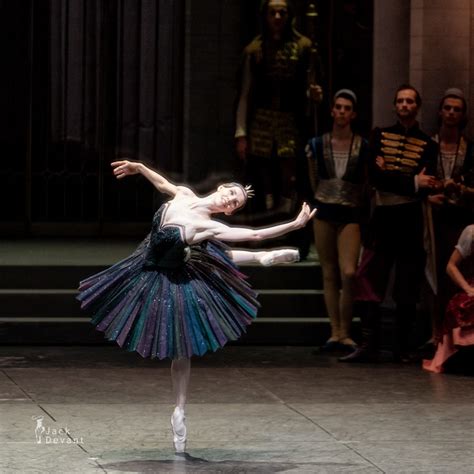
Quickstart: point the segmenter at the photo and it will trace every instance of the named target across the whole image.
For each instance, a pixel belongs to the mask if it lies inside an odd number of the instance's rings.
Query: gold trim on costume
[[[389,140],[385,139],[381,139],[381,143],[386,146],[391,147],[398,147],[402,144],[398,141]]]
[[[412,176],[413,171],[411,167],[387,164],[385,169],[387,170],[396,171],[400,172],[400,173]]]
[[[381,133],[383,137],[392,140],[398,140],[396,141],[404,140],[405,138],[405,136],[398,134],[387,132],[383,132]]]
[[[401,165],[399,164],[405,165],[411,167],[417,167],[418,165],[419,164],[415,161],[407,158],[402,158],[398,157],[396,158],[392,156],[386,156],[388,157],[384,157],[386,163],[397,163],[397,165]]]
[[[419,160],[421,157],[422,156],[418,153],[416,153],[408,151],[403,151],[402,154],[404,157],[413,159],[414,160]]]
[[[391,147],[382,147],[381,150],[382,152],[387,154],[390,155],[397,155],[401,153],[401,150],[396,149]]]
[[[427,142],[420,139],[419,139],[412,137],[406,137],[406,141],[409,143],[420,146],[424,146],[428,143]]]
[[[405,148],[411,151],[416,152],[423,152],[424,150],[424,148],[414,145],[407,143],[406,145],[405,143]]]
[[[297,152],[297,144],[298,134],[293,114],[292,113],[260,108],[257,109],[250,129],[249,138],[249,149],[250,153],[256,156],[267,157],[273,157],[272,153],[275,152],[276,156],[285,158],[286,157],[292,158],[296,156]]]
[[[356,134],[353,139],[352,148],[350,153],[350,157],[359,157],[362,144],[362,140],[363,141],[361,136]]]
[[[419,160],[422,156],[418,153],[413,152],[401,149],[396,149],[389,147],[382,147],[381,150],[384,153],[388,155],[396,156],[400,155],[414,160]]]

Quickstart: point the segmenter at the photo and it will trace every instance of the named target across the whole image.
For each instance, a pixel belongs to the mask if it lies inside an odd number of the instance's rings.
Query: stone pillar
[[[473,56],[474,32],[471,28],[471,19],[474,0],[412,0],[411,5],[410,52],[410,82],[419,89],[423,99],[423,105],[419,118],[422,128],[429,133],[433,133],[437,126],[437,111],[440,99],[444,91],[449,87],[459,87],[465,92],[467,100],[472,103],[470,85],[470,80],[474,72],[471,59]]]
[[[392,106],[394,92],[400,83],[408,82],[409,77],[410,17],[410,0],[389,1],[385,0],[374,0],[373,77],[373,124],[377,126],[385,126],[394,122],[394,116]]]

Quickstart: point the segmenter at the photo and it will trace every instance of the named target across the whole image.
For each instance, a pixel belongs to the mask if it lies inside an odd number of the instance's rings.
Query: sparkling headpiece
[[[255,193],[250,184],[248,184],[243,187],[243,188],[245,192],[247,199],[253,198],[255,195]]]
[[[245,200],[240,207],[235,209],[234,211],[235,211],[245,206],[246,203],[248,199],[250,199],[255,196],[254,190],[252,188],[250,184],[243,186],[242,184],[235,182],[229,182],[231,183],[226,183],[221,186],[229,187],[233,187],[234,186],[240,188],[244,194]]]

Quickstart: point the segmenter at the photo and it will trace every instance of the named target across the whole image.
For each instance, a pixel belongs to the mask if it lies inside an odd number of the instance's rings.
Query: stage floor
[[[140,472],[161,473],[275,473],[280,472],[303,473],[472,473],[474,462],[474,405],[472,401],[474,378],[460,375],[436,375],[422,371],[418,365],[405,366],[388,363],[373,365],[342,365],[332,356],[313,355],[309,347],[230,347],[194,361],[187,417],[189,441],[186,455],[177,456],[173,453],[169,419],[173,406],[168,362],[150,361],[112,346],[96,347],[37,347],[2,346],[0,352],[0,473],[106,473]]]

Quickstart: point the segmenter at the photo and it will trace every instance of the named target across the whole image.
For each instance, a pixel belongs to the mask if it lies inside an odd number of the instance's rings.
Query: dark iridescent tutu
[[[259,305],[255,293],[227,254],[228,247],[218,241],[210,240],[197,245],[187,246],[183,241],[180,228],[176,226],[160,226],[163,207],[155,215],[151,233],[132,255],[100,273],[81,281],[78,298],[83,309],[90,310],[93,314],[92,322],[109,340],[113,340],[128,351],[136,351],[144,357],[174,359],[204,354],[222,347],[230,340],[237,340],[256,316]]]

